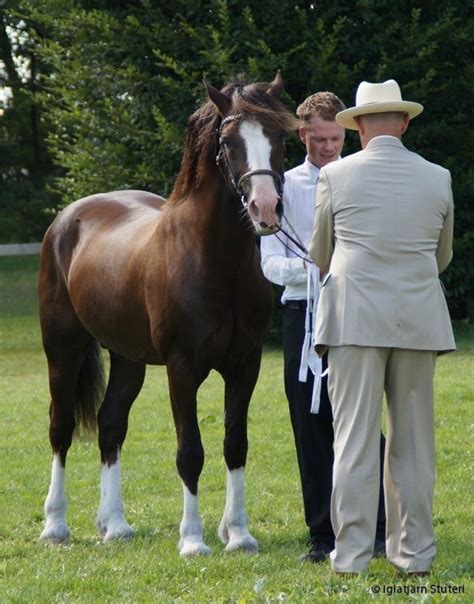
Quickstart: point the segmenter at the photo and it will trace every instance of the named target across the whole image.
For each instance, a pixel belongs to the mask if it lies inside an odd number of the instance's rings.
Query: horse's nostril
[[[268,223],[266,223],[262,221],[262,222],[259,223],[259,226],[263,228],[269,228],[267,224]]]
[[[276,213],[279,218],[281,218],[283,215],[283,204],[281,199],[277,202],[276,209]]]

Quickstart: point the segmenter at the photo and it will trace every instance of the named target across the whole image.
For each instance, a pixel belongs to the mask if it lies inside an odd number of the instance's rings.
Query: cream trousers
[[[331,506],[331,518],[336,538],[335,548],[331,554],[331,567],[338,572],[358,572],[366,570],[372,555],[375,537],[379,486],[379,450],[382,403],[384,390],[387,398],[387,436],[384,475],[387,559],[399,570],[405,572],[429,570],[436,552],[432,516],[435,469],[433,394],[433,381],[437,353],[428,351],[354,346],[330,347],[328,388],[333,409],[335,457]]]

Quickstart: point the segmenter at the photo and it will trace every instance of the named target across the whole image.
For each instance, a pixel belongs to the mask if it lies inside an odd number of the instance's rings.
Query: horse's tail
[[[92,433],[97,429],[97,411],[103,399],[105,391],[105,379],[101,351],[99,343],[94,340],[87,353],[79,372],[77,388],[77,394],[75,406],[76,435],[79,428]]]

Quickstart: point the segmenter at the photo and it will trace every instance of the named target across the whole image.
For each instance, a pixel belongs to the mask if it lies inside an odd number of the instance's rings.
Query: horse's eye
[[[221,142],[226,148],[230,148],[232,146],[232,142],[231,142],[230,138],[223,138],[222,137]]]

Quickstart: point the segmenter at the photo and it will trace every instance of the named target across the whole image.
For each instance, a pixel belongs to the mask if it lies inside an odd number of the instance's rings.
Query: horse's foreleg
[[[223,516],[220,524],[218,533],[220,538],[226,545],[226,551],[242,550],[253,553],[258,552],[259,548],[258,543],[248,530],[248,523],[245,508],[244,473],[244,467],[231,470],[227,469],[227,483],[226,502]]]
[[[211,550],[203,541],[203,530],[198,507],[198,482],[204,462],[204,455],[197,418],[197,403],[196,396],[198,387],[202,381],[194,378],[192,368],[180,359],[167,365],[171,402],[177,437],[177,456],[176,460],[177,468],[183,484],[183,514],[180,526],[180,538],[178,546],[181,557],[210,554]]]
[[[227,485],[225,509],[218,531],[219,537],[226,545],[226,551],[243,550],[249,552],[258,552],[258,543],[248,530],[247,519],[245,508],[244,473],[248,446],[247,435],[247,417],[249,402],[259,373],[261,352],[257,350],[247,362],[232,372],[223,374],[225,382],[225,426],[224,455],[227,467]]]
[[[129,411],[143,384],[146,366],[142,363],[135,363],[111,353],[110,376],[104,401],[99,412],[99,444],[101,455],[100,501],[96,524],[105,541],[131,538],[135,532],[125,520],[121,491],[121,478],[120,451],[127,432]]]

